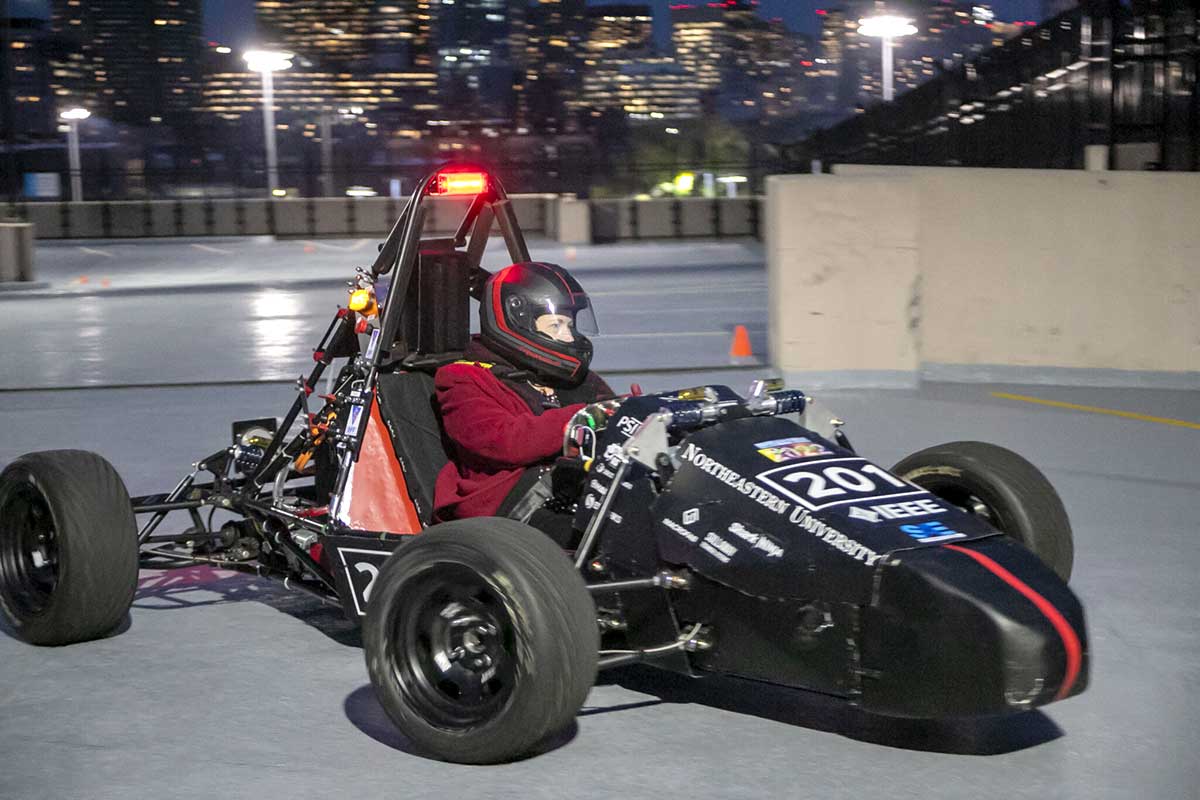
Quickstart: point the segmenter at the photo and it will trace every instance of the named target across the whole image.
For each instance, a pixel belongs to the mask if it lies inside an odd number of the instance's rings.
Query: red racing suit
[[[462,361],[441,367],[435,375],[435,388],[445,434],[450,441],[449,460],[438,475],[434,495],[434,517],[439,521],[457,518],[494,515],[527,468],[542,463],[551,463],[561,451],[565,428],[572,416],[586,404],[611,397],[613,393],[601,378],[590,371],[581,386],[558,393],[564,407],[544,408],[540,394],[523,380],[503,380],[514,369],[474,341],[465,356],[478,361]]]

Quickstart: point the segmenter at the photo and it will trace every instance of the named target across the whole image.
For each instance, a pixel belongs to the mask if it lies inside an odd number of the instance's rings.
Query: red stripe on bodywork
[[[1078,677],[1082,661],[1082,649],[1078,636],[1067,621],[1054,605],[990,557],[976,551],[947,543],[944,547],[967,555],[1015,589],[1032,602],[1049,621],[1059,635],[1064,645],[1067,657],[1066,675],[1054,699],[1060,700],[1066,697]]]

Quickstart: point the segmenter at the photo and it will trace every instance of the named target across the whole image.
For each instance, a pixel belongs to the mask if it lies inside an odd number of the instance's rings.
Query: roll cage
[[[331,536],[350,536],[385,554],[403,540],[390,531],[355,528],[339,521],[338,507],[343,501],[352,469],[361,454],[381,373],[400,371],[428,372],[459,357],[469,338],[468,298],[478,298],[489,273],[480,266],[493,226],[499,229],[512,262],[529,261],[528,248],[514,209],[501,181],[487,170],[468,164],[444,164],[420,180],[369,268],[357,268],[351,293],[366,292],[370,299],[368,313],[340,307],[313,352],[314,367],[296,380],[297,396],[279,424],[268,418],[233,423],[234,443],[201,460],[170,492],[132,498],[135,514],[145,519],[137,537],[144,566],[202,562],[284,579],[288,585],[335,603],[346,595],[333,571],[313,556],[311,545]],[[434,203],[453,198],[469,200],[464,214],[451,236],[423,236]],[[297,458],[323,445],[336,457],[317,478],[294,469]],[[313,397],[326,370],[338,358],[348,358],[330,395],[317,395],[325,404],[316,411]],[[187,511],[193,524],[181,534],[164,534],[157,531],[168,513]],[[243,517],[213,530],[212,519],[218,509]],[[249,445],[241,440],[251,430],[266,434]],[[366,334],[369,344],[360,351],[358,334]]]

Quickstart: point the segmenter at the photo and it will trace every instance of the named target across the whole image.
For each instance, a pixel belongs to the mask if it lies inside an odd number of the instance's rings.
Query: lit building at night
[[[587,68],[584,75],[582,91],[576,99],[568,101],[569,107],[593,113],[616,109],[623,111],[632,122],[691,119],[701,116],[702,110],[701,92],[690,72],[669,58],[648,57],[633,59],[612,59]]]
[[[84,106],[100,116],[119,122],[142,124],[185,115],[198,101],[200,85],[199,65],[202,48],[202,0],[51,0],[51,25],[53,32],[64,40],[65,51],[52,61],[52,85],[57,107]]]
[[[672,58],[653,55],[653,16],[649,6],[633,4],[597,6],[589,11],[588,32],[581,90],[566,102],[569,108],[595,116],[607,111],[619,110],[634,122],[695,118],[701,115],[701,87],[697,86],[692,73]]]
[[[290,69],[273,73],[275,107],[281,119],[290,114],[310,115],[343,109],[357,116],[388,116],[414,123],[437,117],[440,110],[438,99],[438,75],[433,71],[380,72],[357,74],[309,70]],[[260,115],[262,108],[262,85],[259,73],[247,71],[240,57],[235,54],[210,54],[200,102],[195,109],[207,122],[215,120],[236,121],[247,115]]]
[[[798,84],[806,78],[800,62],[804,59],[800,44],[804,41],[791,33],[780,19],[764,19],[759,15],[757,3],[750,0],[725,0],[697,5],[671,5],[672,37],[676,62],[692,74],[697,85],[718,95],[722,114],[728,118],[749,119],[793,114],[800,109],[799,98],[807,94],[798,90]]]
[[[524,19],[524,3],[517,0],[457,0],[450,4],[442,3],[437,6],[436,17],[437,60],[444,107],[461,111],[466,116],[483,118],[506,114],[511,110],[514,78],[520,68],[519,61],[523,53],[513,45],[520,40]]]
[[[588,11],[588,33],[586,47],[588,58],[620,57],[635,53],[650,51],[653,47],[653,18],[651,9],[648,5],[624,4],[593,7]]]
[[[0,83],[10,101],[0,111],[0,136],[4,139],[47,136],[55,133],[57,109],[50,83],[50,70],[48,58],[51,45],[45,20],[21,15],[21,8],[14,8],[12,13],[19,15],[0,20],[0,26],[7,28],[2,38],[9,46],[0,50]]]
[[[722,4],[692,6],[680,4],[671,7],[672,36],[675,58],[679,65],[692,74],[698,85],[706,89],[717,87],[721,83],[724,60],[731,47],[730,33],[726,15],[727,8]]]
[[[255,7],[258,24],[266,46],[291,51],[315,63],[318,68],[341,70],[402,69],[427,69],[433,66],[432,46],[435,20],[434,0],[263,0],[257,0]]]
[[[546,133],[562,132],[573,129],[574,122],[567,106],[568,99],[577,96],[581,88],[588,30],[587,6],[585,0],[537,0],[528,8],[524,30],[524,46],[523,71],[518,74],[514,85],[517,95],[516,116],[522,125]]]

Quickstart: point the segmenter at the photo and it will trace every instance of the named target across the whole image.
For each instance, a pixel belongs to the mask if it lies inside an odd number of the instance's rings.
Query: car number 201
[[[922,490],[897,478],[881,468],[862,459],[851,458],[809,461],[768,470],[756,476],[757,480],[772,487],[810,510],[856,502],[866,498],[879,499],[924,494]]]

